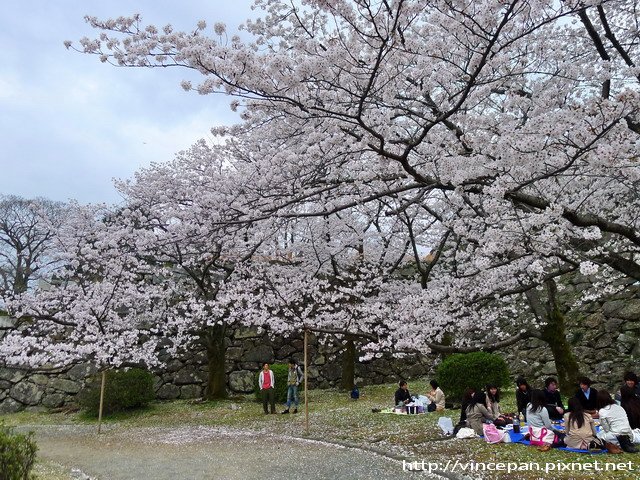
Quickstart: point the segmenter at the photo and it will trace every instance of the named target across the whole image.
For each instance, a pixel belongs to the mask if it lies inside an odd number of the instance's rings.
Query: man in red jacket
[[[267,404],[270,403],[270,409],[272,414],[276,414],[275,407],[275,377],[273,371],[269,367],[269,363],[264,363],[263,368],[259,375],[259,386],[261,393],[263,404],[263,409],[265,414],[268,414]]]

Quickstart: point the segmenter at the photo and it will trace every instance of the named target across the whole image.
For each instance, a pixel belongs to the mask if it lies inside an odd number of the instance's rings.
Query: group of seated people
[[[427,408],[428,412],[445,410],[445,396],[438,383],[436,380],[430,380],[431,391],[426,393],[426,397],[429,401]],[[417,397],[413,396],[409,393],[408,384],[404,379],[399,382],[399,387],[396,391],[394,397],[394,407],[403,408],[416,401]]]
[[[494,385],[487,385],[485,392],[468,389],[463,397],[460,424],[470,427],[479,435],[483,435],[483,423],[493,423],[500,428],[513,421],[515,415],[526,421],[529,426],[543,428],[555,432],[553,444],[544,444],[538,449],[545,451],[551,448],[564,446],[577,449],[604,448],[613,453],[629,452],[634,454],[638,451],[633,443],[640,443],[640,430],[634,433],[634,429],[640,429],[640,385],[636,373],[628,372],[624,374],[624,383],[614,400],[608,391],[591,388],[592,382],[587,376],[578,379],[579,387],[574,396],[569,399],[567,410],[563,404],[556,379],[552,377],[546,378],[544,389],[532,389],[522,376],[517,379],[516,397],[518,412],[513,415],[503,414],[500,409],[500,390]],[[553,424],[553,420],[564,420],[564,431]],[[594,419],[599,419],[601,431],[596,433]]]

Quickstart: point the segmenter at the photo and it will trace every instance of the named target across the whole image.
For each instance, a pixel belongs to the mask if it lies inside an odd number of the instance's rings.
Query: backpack
[[[351,400],[352,399],[356,400],[358,399],[360,395],[359,390],[357,387],[354,387],[350,393]]]

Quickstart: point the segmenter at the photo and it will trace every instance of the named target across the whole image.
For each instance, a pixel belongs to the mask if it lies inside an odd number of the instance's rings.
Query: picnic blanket
[[[514,433],[512,429],[507,430],[510,437],[512,443],[520,443],[526,445],[530,445],[530,442],[524,438],[524,433]],[[577,453],[583,453],[596,454],[607,453],[607,450],[600,450],[592,451],[580,449],[575,449],[567,447],[560,447],[556,450],[562,450]]]
[[[393,414],[398,415],[412,416],[419,415],[424,415],[428,413],[429,412],[423,411],[425,412],[414,414],[407,414],[407,412],[406,411],[402,412],[394,408],[384,408],[386,409],[381,409],[379,413]]]

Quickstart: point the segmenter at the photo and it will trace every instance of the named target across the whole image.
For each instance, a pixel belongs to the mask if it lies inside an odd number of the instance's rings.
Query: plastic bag
[[[507,431],[500,430],[493,424],[483,424],[483,429],[485,441],[489,443],[500,443],[504,441],[505,434],[507,437],[508,435]]]
[[[441,429],[442,430],[444,435],[452,435],[453,433],[454,428],[452,419],[448,417],[439,417],[438,424],[438,425]]]

